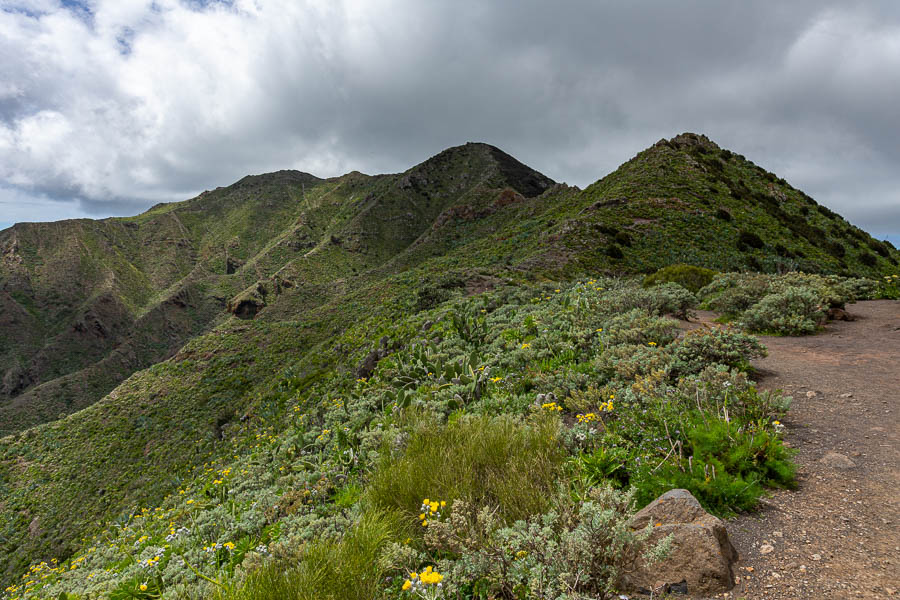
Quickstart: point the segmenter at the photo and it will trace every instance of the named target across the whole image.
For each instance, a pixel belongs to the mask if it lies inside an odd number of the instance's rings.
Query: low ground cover
[[[794,473],[788,450],[782,445],[780,420],[791,398],[757,391],[747,376],[750,361],[766,352],[756,339],[732,325],[683,333],[671,314],[686,314],[699,303],[695,294],[672,282],[649,288],[629,279],[584,279],[573,282],[508,286],[470,296],[458,296],[391,324],[364,322],[351,327],[336,340],[336,347],[353,349],[333,372],[309,385],[311,368],[303,360],[276,375],[229,433],[230,452],[183,480],[181,487],[158,506],[134,508],[84,541],[83,550],[68,559],[37,564],[5,592],[5,598],[323,598],[438,597],[439,593],[472,598],[521,598],[563,594],[611,597],[636,553],[660,554],[665,548],[643,546],[644,532],[629,530],[626,519],[635,509],[672,487],[688,488],[708,510],[723,516],[750,509],[769,487],[793,486]],[[719,275],[699,293],[709,304],[736,288],[754,290],[750,276]],[[884,290],[884,284],[845,280],[819,289],[819,299],[832,290]],[[766,290],[783,290],[806,277],[790,276],[766,282]],[[358,372],[363,357],[379,347],[383,355],[368,373]]]

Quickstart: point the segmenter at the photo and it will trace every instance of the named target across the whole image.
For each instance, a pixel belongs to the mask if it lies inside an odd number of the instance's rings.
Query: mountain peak
[[[664,146],[674,149],[690,149],[701,148],[712,151],[717,151],[722,149],[706,135],[689,132],[685,132],[668,139],[664,138],[655,143],[652,148]]]
[[[553,180],[534,169],[524,164],[497,147],[483,142],[468,142],[465,144],[448,148],[409,170],[407,174],[430,172],[447,172],[458,170],[482,174],[493,180],[496,187],[510,186],[525,197],[536,197],[555,184]]]

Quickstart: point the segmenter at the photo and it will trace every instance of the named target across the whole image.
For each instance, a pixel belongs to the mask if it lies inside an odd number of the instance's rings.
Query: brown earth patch
[[[900,396],[900,301],[868,301],[847,307],[857,321],[829,323],[821,335],[806,337],[762,337],[770,355],[754,362],[761,389],[781,389],[795,400],[785,419],[785,441],[797,451],[798,487],[795,491],[776,491],[756,513],[739,516],[729,522],[727,528],[740,557],[736,574],[737,586],[726,597],[738,599],[882,599],[900,596],[900,433],[897,402]],[[712,315],[705,313],[700,319],[708,321]]]

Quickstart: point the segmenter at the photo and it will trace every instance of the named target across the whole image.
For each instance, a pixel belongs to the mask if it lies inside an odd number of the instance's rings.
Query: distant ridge
[[[686,133],[660,141],[583,191],[561,185],[490,144],[471,143],[447,149],[401,174],[376,176],[353,173],[325,180],[293,169],[246,177],[183,202],[157,205],[136,217],[20,224],[0,233],[0,434],[57,418],[95,402],[131,373],[170,356],[189,339],[229,317],[227,308],[249,318],[264,310],[286,314],[298,307],[276,300],[287,289],[303,290],[304,305],[314,305],[331,295],[322,287],[378,269],[404,269],[439,256],[452,257],[464,247],[486,267],[503,264],[525,272],[646,272],[678,261],[719,269],[787,270],[876,275],[894,268],[899,253],[888,243],[876,240],[780,178],[701,135]]]

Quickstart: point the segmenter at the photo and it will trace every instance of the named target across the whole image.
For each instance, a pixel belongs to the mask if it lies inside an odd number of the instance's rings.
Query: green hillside
[[[877,278],[896,273],[900,252],[851,225],[786,182],[700,136],[684,134],[647,149],[584,191],[552,181],[491,146],[475,143],[450,149],[401,174],[374,176],[353,173],[328,180],[289,171],[250,177],[187,201],[158,206],[137,217],[17,225],[0,233],[0,431],[12,434],[0,439],[0,582],[12,586],[30,566],[45,560],[47,590],[102,593],[117,586],[139,585],[137,561],[167,556],[149,582],[173,598],[212,590],[163,548],[169,526],[192,529],[183,559],[193,563],[210,557],[201,547],[230,541],[275,547],[295,561],[313,536],[344,533],[355,516],[393,510],[376,491],[383,443],[454,420],[515,418],[513,425],[492,421],[484,427],[513,427],[524,443],[547,449],[543,468],[561,478],[555,439],[573,434],[536,423],[535,395],[553,393],[568,418],[598,411],[599,393],[641,402],[632,386],[643,376],[648,396],[691,393],[677,375],[696,375],[708,364],[742,365],[711,357],[689,364],[686,343],[663,315],[697,302],[684,290],[643,291],[631,283],[594,277],[646,273],[681,262],[722,271],[805,272]],[[241,581],[238,563],[264,559],[263,554],[218,548],[205,576]],[[789,484],[790,477],[773,440],[771,472],[735,474],[734,486]],[[706,502],[724,512],[746,508],[754,500],[709,491]],[[676,480],[675,469],[666,479],[635,471],[627,477],[648,493]],[[621,443],[634,458],[656,456],[637,433]],[[510,518],[542,513],[550,504],[523,499]],[[456,497],[487,503],[481,492],[431,483]],[[598,452],[599,446],[566,445],[566,453]],[[51,558],[83,577],[76,587]],[[734,338],[747,358],[755,351],[751,341]],[[776,415],[772,406],[746,419]]]

